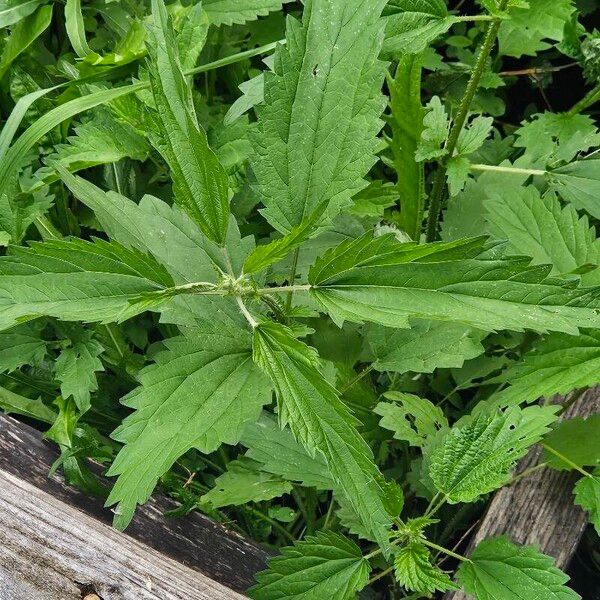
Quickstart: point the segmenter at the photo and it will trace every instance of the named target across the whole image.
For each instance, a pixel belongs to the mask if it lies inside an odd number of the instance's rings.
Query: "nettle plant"
[[[4,5],[0,17],[11,32],[4,42],[0,68],[16,103],[0,134],[0,218],[6,252],[0,259],[0,407],[50,425],[46,435],[61,447],[60,465],[69,480],[94,494],[108,494],[85,465],[87,456],[105,464],[115,483],[106,498],[123,530],[158,484],[181,502],[181,514],[196,508],[260,540],[284,547],[248,594],[254,599],[347,599],[368,587],[367,597],[424,597],[460,587],[478,599],[577,598],[549,557],[502,537],[483,540],[467,558],[453,546],[489,493],[512,481],[516,462],[538,441],[544,445],[543,465],[582,473],[574,496],[600,530],[600,418],[559,420],[566,406],[600,380],[600,246],[589,220],[600,219],[600,131],[582,111],[599,98],[597,37],[584,29],[570,0],[481,0],[485,13],[466,17],[437,0],[309,0],[284,6],[282,0],[209,0],[190,6],[153,0],[150,14],[143,5],[114,2],[101,6],[66,0],[63,45],[47,34],[54,7],[39,1]],[[531,110],[520,127],[502,126],[503,88],[516,80],[499,69],[503,57],[542,57],[532,72],[542,92],[550,58],[569,56],[595,87],[566,114]],[[535,401],[575,391],[565,405]],[[275,51],[259,70],[249,59]]]

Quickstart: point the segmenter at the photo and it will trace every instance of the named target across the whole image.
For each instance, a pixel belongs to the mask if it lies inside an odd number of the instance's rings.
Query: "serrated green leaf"
[[[44,404],[40,397],[34,400],[15,393],[3,387],[0,387],[0,410],[8,414],[16,414],[31,418],[44,423],[53,424],[56,418],[56,413]]]
[[[236,506],[252,502],[259,502],[273,499],[288,493],[293,489],[291,484],[270,473],[262,472],[260,463],[245,458],[228,462],[226,471],[215,479],[214,487],[201,497],[201,502],[206,503],[212,508],[218,508],[231,505]]]
[[[168,18],[163,0],[152,0],[152,10],[155,24],[152,33],[150,81],[162,134],[153,138],[153,142],[166,159],[170,167],[176,201],[185,209],[206,236],[220,245],[224,244],[229,218],[229,203],[227,174],[214,153],[209,147],[205,131],[198,123],[191,96],[191,91],[182,72],[177,51],[177,43]]]
[[[478,600],[529,600],[536,598],[547,600],[580,600],[580,596],[565,585],[569,577],[553,565],[553,559],[543,554],[534,546],[518,546],[510,542],[506,536],[485,539],[479,543],[471,555],[469,562],[462,562],[456,575],[466,591]]]
[[[42,2],[44,0],[2,0],[0,3],[0,29],[17,23],[21,20],[34,12]]]
[[[257,421],[248,423],[239,442],[248,448],[246,456],[261,463],[262,470],[299,483],[304,486],[314,486],[320,489],[333,489],[334,483],[330,475],[325,460],[319,453],[313,457],[296,441],[288,428],[281,429],[274,419],[264,415]]]
[[[423,593],[432,593],[436,591],[443,591],[460,588],[452,583],[448,575],[432,564],[429,550],[421,543],[416,542],[401,548],[396,552],[394,560],[394,572],[396,580],[407,590]]]
[[[323,455],[333,479],[344,493],[366,527],[384,549],[389,548],[388,529],[391,519],[384,505],[385,483],[381,474],[374,463],[370,448],[356,430],[357,421],[340,400],[338,393],[326,380],[318,369],[318,357],[316,351],[293,337],[288,329],[276,323],[262,322],[254,330],[254,360],[269,375],[277,394],[280,422],[282,426],[288,424],[296,439],[314,456],[319,452]]]
[[[207,36],[210,23],[209,17],[204,9],[206,2],[199,2],[189,8],[177,37],[178,51],[181,62],[181,66],[184,71],[190,70],[195,67],[206,41]]]
[[[468,423],[461,427],[455,425],[432,452],[429,473],[436,487],[451,503],[464,502],[472,502],[480,496],[504,485],[510,477],[510,472],[517,460],[525,454],[529,447],[540,440],[549,430],[548,426],[557,419],[558,406],[535,406],[523,409],[512,407],[504,411],[481,412]]]
[[[575,500],[575,504],[581,506],[584,510],[588,512],[589,521],[594,527],[597,533],[600,534],[600,467],[598,467],[587,477],[582,477],[576,484],[574,488]]]
[[[37,323],[28,323],[11,328],[8,330],[0,332],[0,372],[9,372],[17,369],[24,365],[36,365],[40,363],[46,354],[46,343],[41,337],[40,328]]]
[[[125,528],[133,516],[135,507],[148,499],[160,476],[168,470],[177,458],[193,447],[207,454],[213,451],[222,443],[237,444],[247,422],[258,418],[263,405],[270,401],[271,389],[265,377],[253,364],[251,358],[251,339],[248,333],[233,327],[215,326],[213,330],[207,329],[193,331],[188,337],[171,339],[165,342],[167,349],[156,356],[154,364],[144,369],[139,376],[141,385],[121,401],[135,410],[112,434],[115,439],[125,444],[110,468],[108,475],[119,476],[107,501],[107,505],[117,504],[114,522],[119,529]]]
[[[310,217],[317,224],[327,223],[345,207],[349,205],[351,197],[366,185],[363,178],[375,162],[377,135],[383,123],[379,118],[385,103],[380,89],[384,74],[384,64],[378,60],[383,35],[379,15],[386,0],[308,0],[305,4],[302,23],[288,17],[285,46],[279,46],[275,54],[274,72],[265,72],[264,105],[257,108],[258,126],[252,136],[255,154],[251,164],[257,180],[256,188],[265,207],[263,214],[275,229],[285,235]]]
[[[376,326],[368,327],[367,339],[375,357],[374,368],[380,371],[430,373],[439,368],[460,368],[465,360],[469,360],[483,353],[484,349],[481,342],[487,333],[460,324],[413,319],[410,329],[393,329]]]
[[[326,598],[330,600],[354,600],[357,592],[367,584],[370,569],[368,561],[364,559],[359,547],[345,536],[331,532],[320,532],[292,546],[283,548],[281,555],[270,560],[268,569],[257,576],[258,584],[249,590],[249,596],[254,600],[322,600]]]
[[[172,280],[164,268],[152,258],[137,251],[128,250],[118,243],[99,240],[92,242],[77,239],[33,243],[29,248],[14,247],[11,254],[0,258],[0,328],[5,329],[20,322],[43,316],[53,316],[63,320],[100,321],[117,320],[121,312],[128,307],[128,300],[142,293],[172,286]]]
[[[576,288],[574,284],[548,278],[549,267],[528,265],[529,259],[518,257],[501,258],[486,252],[485,238],[473,238],[454,242],[425,244],[399,243],[390,235],[375,238],[367,234],[356,240],[343,243],[319,258],[309,272],[310,292],[327,310],[336,322],[350,321],[357,322],[371,321],[391,327],[408,327],[410,318],[425,318],[462,323],[488,331],[499,329],[576,332],[579,327],[594,327],[600,325],[600,291],[596,288]]]
[[[407,441],[411,446],[422,447],[429,436],[435,435],[439,429],[448,428],[448,423],[443,411],[428,400],[412,394],[392,391],[384,393],[385,398],[394,402],[379,402],[373,411],[382,417],[379,423],[381,427],[393,431],[395,439]]]
[[[578,160],[564,166],[550,171],[548,175],[551,187],[565,200],[573,204],[576,209],[584,210],[595,218],[600,218],[600,208],[597,201],[600,191],[600,159]]]
[[[415,155],[415,159],[419,162],[436,159],[444,155],[445,151],[443,147],[448,134],[450,122],[444,106],[438,96],[434,96],[428,103],[425,108],[427,111],[423,119],[423,128],[421,132]]]
[[[100,343],[89,335],[85,335],[74,341],[73,345],[62,350],[56,361],[54,375],[60,383],[61,393],[65,400],[72,396],[80,413],[86,412],[90,407],[90,393],[96,391],[98,387],[96,372],[105,370],[98,356],[106,350]]]
[[[261,16],[265,16],[271,12],[280,10],[284,4],[293,0],[203,0],[203,6],[209,18],[211,23],[217,26],[224,25],[242,24],[256,19]]]
[[[561,421],[549,434],[544,437],[544,444],[567,459],[570,463],[565,463],[560,456],[548,450],[544,451],[543,460],[551,467],[558,470],[572,470],[574,465],[581,467],[590,466],[594,467],[600,463],[600,414],[594,414],[585,419],[578,417]]]
[[[563,207],[553,193],[541,196],[535,186],[528,186],[516,190],[499,188],[492,192],[484,203],[489,232],[496,237],[507,240],[511,253],[531,256],[534,264],[549,264],[553,266],[552,274],[562,275],[576,272],[585,265],[600,265],[600,243],[596,239],[595,230],[589,226],[589,222],[586,216],[580,217],[573,206],[567,205]],[[600,283],[600,269],[594,269],[581,277],[585,285],[594,285]]]

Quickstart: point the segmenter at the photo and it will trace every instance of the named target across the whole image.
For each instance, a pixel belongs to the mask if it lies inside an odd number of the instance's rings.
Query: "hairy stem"
[[[547,451],[557,457],[568,465],[573,469],[577,471],[586,477],[592,477],[592,475],[583,469],[578,465],[569,459],[561,453],[545,443],[541,443],[542,447]]]
[[[445,155],[441,160],[434,179],[429,207],[426,234],[426,242],[433,242],[437,236],[439,214],[445,189],[447,162],[454,152],[461,132],[467,119],[472,101],[478,88],[490,53],[495,43],[501,19],[494,17],[487,28],[483,42],[465,92],[460,104],[449,135],[445,145]],[[498,7],[499,11],[505,11],[509,0],[501,0]]]
[[[295,281],[299,257],[300,248],[299,247],[294,250],[292,261],[292,265],[289,278],[289,285],[294,285]],[[293,293],[290,293],[286,300],[285,307],[287,312],[289,312],[291,308],[293,299]]]
[[[438,552],[443,553],[456,559],[463,562],[472,562],[470,559],[454,552],[453,551],[438,545],[426,539],[421,539],[422,543],[427,546],[438,551]]]
[[[534,176],[542,176],[547,174],[547,171],[538,169],[532,169],[512,167],[494,165],[476,164],[471,164],[470,169],[474,171],[488,171],[508,173],[517,174],[522,174]]]
[[[292,294],[297,291],[306,291],[310,290],[313,286],[306,284],[308,285],[294,285],[274,287],[262,288],[255,291],[260,295],[275,293],[290,293]]]
[[[578,102],[567,112],[567,115],[572,116],[576,115],[580,113],[588,108],[600,100],[600,83],[591,90]]]

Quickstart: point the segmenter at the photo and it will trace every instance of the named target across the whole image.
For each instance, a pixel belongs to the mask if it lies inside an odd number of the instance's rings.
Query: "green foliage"
[[[581,597],[564,585],[569,578],[554,566],[551,558],[541,553],[534,546],[518,546],[512,543],[504,536],[481,541],[471,555],[469,561],[461,564],[457,576],[467,592],[471,594],[478,600],[492,600],[500,596],[507,600],[519,600],[538,596],[550,600],[575,600]]]
[[[545,450],[544,459],[547,464],[555,469],[564,470],[586,466],[596,466],[600,461],[600,415],[596,414],[585,419],[575,418],[561,421],[544,439]]]
[[[589,476],[581,478],[574,487],[575,503],[588,512],[589,520],[600,535],[600,468],[596,468]]]

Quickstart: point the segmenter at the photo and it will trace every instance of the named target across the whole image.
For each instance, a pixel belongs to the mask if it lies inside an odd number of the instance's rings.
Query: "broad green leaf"
[[[34,400],[15,393],[3,387],[0,387],[0,410],[8,414],[16,414],[31,418],[41,422],[53,424],[56,418],[56,413],[44,404],[40,398]]]
[[[575,504],[581,506],[584,510],[588,512],[589,519],[598,534],[600,534],[600,467],[594,470],[588,477],[582,477],[577,483],[574,488],[575,500]]]
[[[261,470],[260,464],[246,458],[242,458],[228,463],[226,471],[215,479],[214,487],[201,497],[200,501],[207,504],[212,508],[218,508],[226,506],[237,506],[252,502],[258,502],[270,500],[288,493],[292,490],[292,485],[276,476]]]
[[[423,127],[423,117],[424,111],[421,105],[421,67],[422,57],[418,55],[406,55],[400,59],[394,78],[387,79],[390,96],[392,138],[390,144],[397,176],[397,191],[400,198],[400,212],[398,226],[414,240],[419,239],[423,217],[424,190],[423,185],[423,166],[416,161],[415,155]]]
[[[322,455],[318,454],[313,457],[296,441],[288,428],[281,429],[273,419],[264,415],[257,421],[248,423],[239,442],[248,448],[246,456],[261,463],[261,470],[280,476],[287,480],[299,482],[304,486],[312,486],[322,489],[333,489],[334,483],[329,474],[326,463]]]
[[[374,462],[370,448],[356,430],[357,422],[339,398],[338,392],[327,381],[318,369],[318,356],[315,350],[293,337],[288,329],[276,323],[262,322],[254,330],[254,360],[269,375],[277,394],[280,424],[289,426],[296,439],[314,456],[318,453],[323,455],[333,479],[339,486],[366,527],[384,549],[389,546],[388,529],[391,519],[384,504],[385,482]]]
[[[17,243],[21,242],[26,233],[29,226],[41,215],[48,211],[53,203],[53,196],[47,194],[48,190],[40,190],[30,193],[19,193],[16,184],[15,187],[0,197],[0,228],[4,231],[6,236],[10,242]]]
[[[90,406],[90,393],[96,391],[98,387],[96,372],[105,370],[98,356],[104,352],[104,347],[87,332],[74,341],[71,346],[62,350],[55,363],[54,375],[60,383],[61,393],[65,400],[72,396],[80,412],[86,412]]]
[[[594,414],[585,419],[578,417],[561,421],[543,440],[544,444],[567,459],[570,463],[567,463],[551,451],[545,449],[543,459],[548,465],[557,470],[572,470],[574,465],[581,467],[600,465],[600,414]]]
[[[184,71],[190,70],[195,67],[206,41],[210,22],[209,18],[204,9],[205,2],[199,2],[190,8],[184,20],[180,30],[177,36],[178,51],[181,62],[181,66]]]
[[[572,0],[554,0],[550,3],[546,0],[528,0],[527,4],[522,3],[510,9],[509,14],[510,18],[502,21],[498,35],[500,53],[518,58],[524,55],[534,56],[540,51],[550,48],[550,42],[560,42],[563,38],[564,29],[574,8]]]
[[[261,74],[249,80],[244,82],[238,86],[242,94],[230,107],[224,118],[224,123],[226,126],[230,125],[255,106],[263,102],[264,98],[264,74]]]
[[[100,109],[95,111],[92,118],[74,127],[74,135],[68,138],[68,144],[57,144],[54,148],[54,152],[46,160],[47,167],[43,167],[36,172],[34,176],[37,180],[30,189],[31,190],[57,180],[59,176],[55,168],[55,163],[59,163],[71,172],[89,168],[97,165],[116,162],[126,157],[141,161],[145,160],[148,156],[150,149],[146,140],[127,124],[112,117],[107,110]]]
[[[83,58],[92,52],[87,42],[81,6],[81,0],[66,0],[65,11],[65,28],[73,49],[79,58]]]
[[[271,12],[281,10],[283,4],[292,0],[203,0],[203,6],[209,18],[211,23],[217,26],[222,25],[244,24],[246,22],[255,20],[261,16],[265,16]]]
[[[565,585],[569,577],[553,565],[553,559],[543,554],[534,546],[519,546],[514,544],[505,536],[486,539],[479,543],[471,555],[469,561],[461,563],[456,576],[466,592],[478,600],[529,600],[536,598],[547,600],[580,600],[580,596]]]
[[[464,188],[468,179],[470,168],[470,163],[469,159],[463,156],[454,156],[448,159],[446,167],[446,176],[448,185],[449,195],[453,197],[460,193]]]
[[[535,406],[523,409],[512,407],[503,411],[481,412],[465,425],[453,427],[438,446],[434,448],[430,464],[429,473],[437,489],[444,494],[450,503],[471,502],[480,496],[504,485],[510,479],[510,472],[519,458],[549,430],[548,426],[557,419],[558,406]]]
[[[429,436],[433,436],[439,429],[448,428],[448,422],[442,410],[427,399],[411,394],[393,391],[384,393],[385,398],[393,402],[379,402],[373,411],[382,417],[379,423],[381,427],[393,431],[395,439],[407,441],[411,446],[422,447]]]
[[[190,333],[188,337],[168,340],[165,344],[167,349],[156,356],[154,364],[144,369],[139,375],[140,385],[121,401],[135,411],[112,433],[115,439],[125,444],[110,468],[108,475],[119,476],[107,501],[108,505],[118,504],[115,514],[114,525],[121,529],[125,528],[133,516],[136,505],[143,503],[148,499],[158,480],[182,454],[193,448],[205,453],[214,452],[222,443],[237,444],[247,422],[257,419],[264,404],[270,402],[271,390],[266,379],[251,361],[251,335],[241,329],[219,325]]]
[[[460,588],[452,583],[448,575],[432,564],[430,553],[426,546],[418,542],[414,542],[401,548],[396,552],[394,560],[394,572],[396,580],[405,588],[410,591],[430,594],[436,591],[443,591]]]
[[[484,349],[481,343],[487,333],[460,324],[441,321],[432,321],[416,319],[411,321],[411,329],[392,329],[374,325],[368,329],[367,340],[375,356],[374,368],[380,371],[431,373],[438,368],[460,368],[465,360],[469,360],[483,353]]]
[[[36,10],[43,0],[2,0],[0,3],[0,29],[17,23],[24,18],[30,15]]]
[[[0,80],[2,78],[14,60],[23,52],[46,30],[50,23],[52,18],[52,5],[39,7],[36,11],[19,22],[12,29],[11,34],[3,48],[0,57]]]
[[[117,320],[121,312],[128,307],[128,300],[141,294],[172,285],[172,280],[164,268],[151,258],[137,251],[128,250],[118,243],[99,240],[92,242],[77,239],[32,243],[30,248],[12,248],[12,253],[0,258],[0,329],[5,329],[20,322],[43,316],[52,316],[63,320],[100,321]]]
[[[567,205],[563,207],[553,193],[541,196],[535,186],[528,186],[517,190],[499,188],[490,194],[484,203],[486,211],[487,230],[495,237],[507,240],[511,253],[531,256],[534,264],[549,264],[553,266],[552,274],[561,275],[573,273],[587,266],[600,265],[600,242],[596,239],[595,230],[589,226],[589,222],[586,216],[580,217],[573,206]],[[595,269],[581,276],[584,285],[594,285],[600,283],[600,269]]]
[[[256,188],[265,207],[263,213],[271,225],[285,235],[310,218],[317,225],[326,224],[345,207],[349,205],[351,197],[366,185],[364,177],[376,160],[377,135],[383,123],[379,118],[385,103],[380,90],[385,71],[383,62],[378,60],[383,34],[379,15],[386,0],[308,0],[305,4],[302,24],[290,17],[287,23],[286,45],[279,46],[275,54],[274,72],[265,72],[264,105],[257,107],[258,125],[252,136],[255,154],[251,164],[257,180]]]
[[[363,556],[359,547],[352,540],[333,532],[320,532],[313,536],[309,536],[289,547],[282,548],[282,554],[270,560],[268,564],[268,569],[257,576],[258,584],[249,590],[248,595],[254,600],[351,600],[355,598],[357,592],[367,584],[370,570],[369,563]]]
[[[449,15],[444,0],[391,0],[388,4],[385,33],[386,37],[383,49],[385,54],[397,55],[421,53],[438,37],[449,30],[452,25],[459,21],[454,17]]]
[[[536,342],[531,350],[524,355],[522,359],[493,380],[493,383],[505,383],[510,385],[491,397],[491,401],[496,405],[503,406],[525,402],[531,402],[541,397],[550,398],[556,394],[567,394],[575,389],[596,385],[598,381],[598,370],[600,366],[600,330],[586,330],[577,336],[554,334]]]
[[[27,323],[17,326],[5,331],[0,332],[0,372],[9,372],[17,369],[24,365],[38,365],[44,358],[46,354],[46,342],[42,339],[40,328],[38,323]]]
[[[182,72],[177,51],[177,43],[169,21],[163,0],[153,0],[152,5],[155,26],[152,30],[151,61],[150,79],[161,131],[161,136],[153,136],[153,142],[166,159],[171,170],[175,199],[188,213],[207,237],[220,245],[224,244],[229,218],[229,203],[227,174],[208,144],[206,133],[197,120],[190,89]]]
[[[600,159],[589,159],[576,161],[548,172],[551,187],[565,200],[573,204],[576,209],[585,211],[595,218],[600,218],[600,205],[597,200],[600,193]]]
[[[528,329],[543,332],[550,330],[576,334],[579,327],[600,326],[600,291],[595,288],[576,288],[574,283],[548,278],[549,267],[528,265],[529,259],[521,257],[499,258],[497,249],[486,252],[485,238],[475,238],[453,242],[427,244],[399,243],[391,236],[373,237],[368,234],[356,240],[343,243],[319,258],[309,273],[312,295],[324,306],[335,321],[376,322],[387,326],[405,328],[409,326],[409,319],[414,317],[463,323],[483,330],[510,329],[517,331]]]
[[[123,37],[115,46],[111,52],[100,54],[95,52],[91,52],[83,59],[85,63],[96,66],[115,66],[126,65],[146,55],[146,30],[140,21],[133,20]]]
[[[418,143],[415,155],[415,159],[419,162],[436,159],[446,154],[443,146],[447,138],[450,122],[445,109],[438,96],[434,96],[425,107],[428,110],[423,118],[423,126]]]

